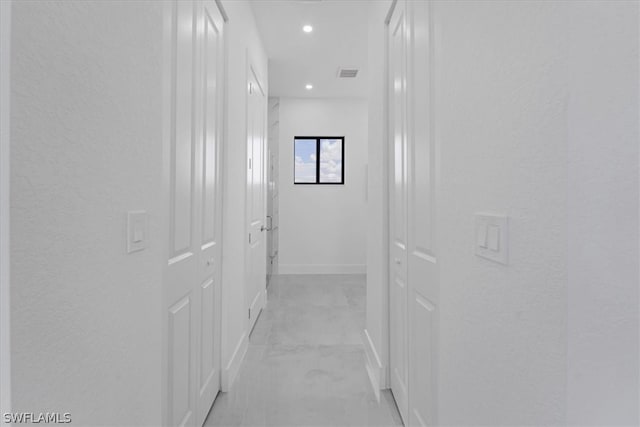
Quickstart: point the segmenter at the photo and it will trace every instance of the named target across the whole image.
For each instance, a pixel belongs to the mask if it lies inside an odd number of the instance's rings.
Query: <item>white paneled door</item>
[[[247,295],[249,326],[249,330],[252,329],[266,301],[266,278],[267,274],[266,261],[267,255],[266,238],[267,226],[265,222],[266,214],[266,147],[266,94],[264,88],[253,67],[249,64],[248,71],[247,94],[247,224],[248,235],[247,274]]]
[[[170,13],[170,45],[171,59],[166,71],[171,76],[167,107],[169,144],[167,170],[170,199],[169,209],[170,227],[169,255],[165,275],[166,299],[166,335],[167,354],[166,393],[167,403],[166,414],[167,424],[174,426],[201,426],[219,390],[220,378],[221,214],[221,190],[220,151],[222,147],[224,47],[223,37],[224,21],[214,0],[198,1],[183,1],[172,1]]]
[[[389,48],[389,94],[388,101],[390,164],[389,173],[390,181],[390,238],[390,289],[389,298],[390,320],[390,384],[400,413],[406,425],[408,409],[408,327],[407,308],[408,304],[407,229],[407,107],[406,81],[407,19],[404,2],[397,2],[389,26],[388,44]]]
[[[409,371],[409,424],[419,426],[436,425],[436,382],[437,340],[438,274],[435,217],[437,189],[437,164],[432,102],[433,98],[432,85],[433,77],[431,64],[432,48],[432,31],[430,11],[431,2],[408,2],[409,19],[408,82],[409,130],[407,187],[408,191],[408,229],[409,317],[410,348]]]
[[[438,286],[435,211],[437,197],[437,171],[435,137],[433,126],[431,56],[432,44],[429,1],[417,2],[397,1],[389,23],[389,115],[391,170],[390,200],[392,204],[390,228],[391,283],[390,287],[390,350],[391,386],[405,425],[424,426],[436,424],[436,408],[437,318]]]

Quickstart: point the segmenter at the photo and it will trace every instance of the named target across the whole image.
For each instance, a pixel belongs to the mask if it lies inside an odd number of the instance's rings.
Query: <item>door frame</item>
[[[380,204],[375,207],[380,221],[379,241],[372,247],[367,242],[368,250],[375,252],[380,261],[367,261],[367,289],[371,286],[379,287],[380,295],[378,301],[367,301],[367,305],[374,304],[370,311],[376,314],[367,320],[367,325],[363,332],[363,340],[365,345],[366,367],[372,387],[378,401],[381,399],[381,390],[390,389],[390,308],[389,304],[390,280],[389,262],[390,258],[389,241],[390,214],[389,197],[389,146],[388,69],[389,45],[388,41],[389,25],[398,0],[386,0],[385,5],[375,12],[375,49],[380,51],[380,42],[382,47],[380,61],[382,65],[381,75],[376,76],[376,84],[369,89],[377,92],[382,105],[379,126],[374,133],[382,135],[381,139],[373,149],[380,158],[379,166],[370,163],[368,167],[368,200],[372,199],[372,194],[379,194]],[[380,342],[376,343],[369,332],[369,327],[380,327],[379,338]],[[380,187],[371,187],[371,180],[376,175],[380,181]],[[381,193],[374,193],[377,188]]]
[[[10,317],[10,163],[10,82],[11,10],[12,0],[0,1],[0,159],[0,367],[1,391],[0,410],[2,414],[11,412],[11,376]],[[2,424],[5,425],[3,416]]]
[[[228,312],[227,308],[228,290],[229,285],[224,281],[225,255],[225,227],[224,208],[225,192],[228,188],[225,184],[226,172],[225,160],[228,137],[228,92],[229,58],[228,48],[229,44],[228,28],[229,24],[229,18],[221,0],[214,0],[223,19],[224,33],[222,50],[223,49],[222,57],[224,62],[222,80],[224,83],[221,93],[222,98],[222,108],[221,141],[218,148],[218,154],[220,161],[218,162],[220,185],[220,196],[221,206],[219,210],[219,232],[221,248],[220,250],[221,270],[219,275],[220,279],[220,299],[218,308],[219,316],[218,329],[220,346],[218,352],[220,363],[220,378],[219,391],[224,392],[228,391],[223,386],[225,383],[225,371],[224,356],[227,352]]]
[[[391,147],[389,129],[390,131],[389,102],[389,36],[391,20],[393,16],[398,0],[392,0],[384,21],[384,47],[383,58],[384,62],[383,73],[384,82],[383,89],[383,126],[384,144],[385,150],[383,151],[384,159],[383,182],[385,186],[383,193],[383,202],[387,209],[384,214],[385,230],[383,237],[384,253],[386,262],[385,265],[385,275],[383,281],[386,285],[382,303],[384,318],[382,323],[383,327],[382,336],[384,340],[382,344],[385,353],[384,358],[384,377],[381,383],[385,389],[391,389],[391,365],[390,360],[391,348],[391,314],[390,305],[391,277],[392,271],[390,267],[391,263],[390,238],[391,226],[390,186],[389,179]]]

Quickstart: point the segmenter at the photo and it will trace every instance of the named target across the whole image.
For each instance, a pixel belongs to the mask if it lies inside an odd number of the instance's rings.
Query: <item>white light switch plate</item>
[[[477,256],[481,257],[506,265],[508,264],[508,216],[500,215],[481,213],[475,213],[476,225],[476,241],[475,252]]]
[[[148,230],[148,216],[146,211],[129,211],[127,214],[127,252],[130,253],[140,251],[145,249],[146,245]]]

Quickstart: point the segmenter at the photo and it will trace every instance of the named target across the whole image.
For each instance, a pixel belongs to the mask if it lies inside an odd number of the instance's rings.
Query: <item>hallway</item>
[[[62,422],[81,427],[326,426],[640,426],[640,0],[443,0],[0,0],[0,426]]]
[[[280,275],[273,278],[268,290],[268,301],[250,337],[250,345],[243,364],[231,392],[219,394],[204,426],[356,425],[360,426],[371,425],[388,426],[403,425],[389,391],[382,391],[381,402],[377,403],[367,377],[364,362],[364,351],[360,335],[365,323],[365,275]]]

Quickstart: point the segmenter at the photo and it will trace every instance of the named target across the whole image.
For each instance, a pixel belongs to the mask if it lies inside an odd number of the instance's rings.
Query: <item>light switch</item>
[[[503,215],[475,213],[476,223],[476,242],[475,251],[476,255],[502,264],[508,265],[508,217]]]
[[[487,238],[487,246],[489,250],[495,251],[499,251],[500,245],[499,246],[500,232],[500,228],[496,225],[488,225]]]
[[[487,248],[487,227],[485,226],[478,226],[476,230],[476,238],[477,240],[476,245],[483,248]]]
[[[146,211],[131,211],[127,213],[127,252],[130,253],[140,251],[146,249],[146,239],[148,223],[148,216]]]

